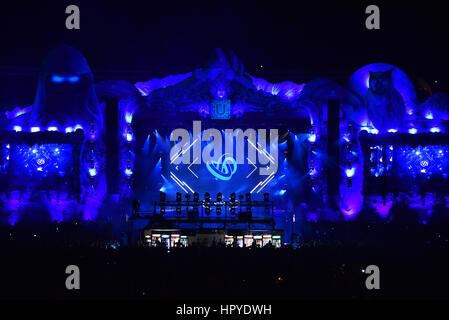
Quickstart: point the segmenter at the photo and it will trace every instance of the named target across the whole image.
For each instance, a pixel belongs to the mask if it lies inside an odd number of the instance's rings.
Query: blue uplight
[[[412,128],[407,131],[411,134],[416,134],[417,133],[417,129],[416,128]]]
[[[311,168],[309,172],[309,174],[311,177],[315,177],[318,173],[318,172],[315,168]]]
[[[350,178],[354,176],[355,172],[355,168],[353,167],[354,168],[349,168],[345,170],[345,173],[348,178]]]
[[[13,129],[14,131],[18,132],[22,131],[22,127],[20,126],[14,126]]]
[[[30,131],[33,133],[35,132],[39,132],[40,131],[40,127],[31,127]]]
[[[436,127],[432,127],[430,130],[431,133],[439,133],[440,132],[440,128]]]
[[[309,142],[314,143],[316,140],[316,134],[309,134],[308,139]]]
[[[426,112],[425,118],[430,120],[433,119],[433,115],[432,112],[428,112],[427,114]]]
[[[89,168],[89,174],[92,178],[93,177],[97,175],[97,172],[95,168]]]
[[[131,124],[133,115],[131,112],[126,112],[125,115],[125,119],[126,123]]]

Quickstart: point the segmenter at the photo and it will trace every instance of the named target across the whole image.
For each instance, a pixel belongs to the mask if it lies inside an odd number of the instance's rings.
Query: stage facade
[[[409,208],[409,219],[423,223],[448,213],[449,97],[444,93],[435,93],[420,101],[416,94],[416,86],[403,71],[392,65],[375,63],[356,70],[345,85],[321,77],[302,84],[289,81],[274,83],[251,76],[231,50],[216,49],[203,67],[186,74],[180,74],[133,84],[118,79],[96,83],[86,60],[78,50],[63,45],[50,52],[43,62],[34,103],[29,106],[12,106],[0,115],[2,127],[0,139],[0,197],[2,223],[43,223],[76,219],[112,222],[118,230],[140,230],[140,242],[151,245],[164,242],[169,246],[199,242],[225,242],[231,245],[278,245],[293,241],[300,222],[321,220],[340,221],[361,218],[374,222],[386,222],[392,219],[396,208]]]

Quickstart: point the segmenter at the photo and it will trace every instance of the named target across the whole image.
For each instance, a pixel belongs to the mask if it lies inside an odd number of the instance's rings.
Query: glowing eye
[[[79,81],[79,77],[77,76],[70,76],[72,77],[68,77],[67,80],[72,83],[78,82]]]
[[[62,77],[57,75],[53,75],[51,79],[52,81],[56,83],[60,83],[64,81],[64,77]]]

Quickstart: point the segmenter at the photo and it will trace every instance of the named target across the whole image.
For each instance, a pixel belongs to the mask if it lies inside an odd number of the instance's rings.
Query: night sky
[[[393,4],[363,1],[346,2],[340,1],[205,1],[71,1],[36,1],[25,4],[19,1],[2,1],[0,25],[0,103],[31,103],[29,96],[34,97],[37,74],[42,60],[51,48],[62,42],[78,48],[86,57],[97,81],[108,79],[121,79],[133,82],[172,74],[189,72],[204,65],[214,47],[232,48],[244,64],[246,71],[255,76],[265,78],[270,81],[291,81],[302,82],[318,77],[328,77],[345,84],[350,75],[361,66],[375,62],[391,63],[412,76],[424,78],[435,91],[448,91],[447,77],[449,50],[449,20],[444,5],[427,1],[397,1]],[[67,30],[65,26],[65,7],[71,4],[79,5],[81,13],[81,30]],[[367,30],[365,26],[365,7],[373,3],[380,7],[381,30]],[[24,98],[11,99],[11,94],[18,83],[22,84]]]

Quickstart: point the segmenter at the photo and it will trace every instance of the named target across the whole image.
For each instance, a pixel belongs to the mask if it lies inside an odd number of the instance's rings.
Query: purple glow
[[[383,218],[386,218],[388,215],[393,205],[393,201],[390,200],[385,202],[385,204],[383,203],[384,201],[379,196],[377,200],[378,201],[372,202],[373,209],[374,208],[375,208],[377,213]]]

